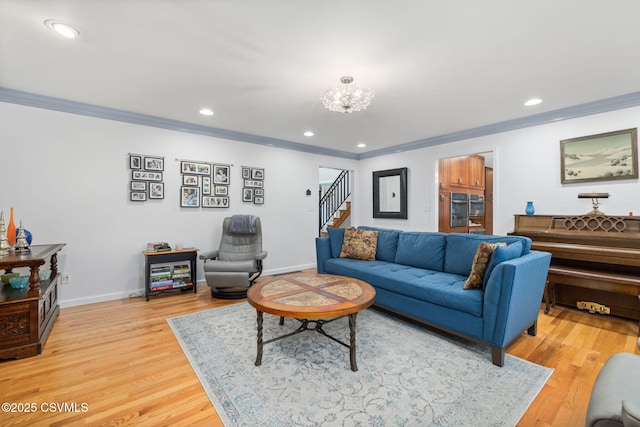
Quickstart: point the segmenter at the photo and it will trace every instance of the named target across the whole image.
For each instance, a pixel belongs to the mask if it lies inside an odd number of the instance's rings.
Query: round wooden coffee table
[[[263,344],[267,344],[307,330],[314,330],[350,349],[350,363],[352,371],[357,371],[356,356],[356,317],[358,312],[372,305],[375,299],[375,289],[366,282],[348,277],[325,274],[300,273],[275,278],[252,286],[247,293],[247,301],[257,310],[257,355],[255,365],[260,366],[262,359]],[[280,316],[280,325],[284,325],[284,317],[297,319],[301,324],[295,331],[263,342],[263,313]],[[347,344],[327,334],[323,329],[323,325],[346,316],[349,317],[350,343]],[[310,323],[316,324],[314,328],[309,328]]]

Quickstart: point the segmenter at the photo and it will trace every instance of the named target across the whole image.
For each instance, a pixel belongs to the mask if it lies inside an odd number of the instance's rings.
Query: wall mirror
[[[407,219],[407,167],[373,172],[373,218],[382,218]]]

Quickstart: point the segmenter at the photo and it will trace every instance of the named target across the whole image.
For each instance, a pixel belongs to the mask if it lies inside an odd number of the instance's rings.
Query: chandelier
[[[343,113],[350,113],[357,111],[365,110],[371,102],[375,94],[371,89],[361,89],[353,83],[353,77],[349,76],[345,76],[340,79],[341,85],[332,89],[327,89],[322,93],[321,97],[324,107],[332,111]]]

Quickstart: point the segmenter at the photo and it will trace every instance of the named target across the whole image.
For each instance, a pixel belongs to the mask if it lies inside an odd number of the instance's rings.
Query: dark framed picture
[[[262,188],[258,188],[254,189],[254,196],[264,196],[264,189]]]
[[[142,192],[132,191],[130,194],[130,200],[133,201],[145,201],[147,200],[147,196],[146,192]]]
[[[203,195],[211,195],[211,177],[209,176],[203,176],[202,179],[202,191]]]
[[[226,165],[214,165],[213,184],[220,184],[229,185],[229,177],[230,167]]]
[[[158,181],[162,181],[162,172],[137,171],[133,170],[135,171],[132,171],[132,179],[135,180]]]
[[[250,179],[251,177],[251,169],[247,167],[242,167],[242,178],[245,179]]]
[[[254,204],[263,204],[264,202],[264,198],[262,197],[255,197],[254,200]]]
[[[164,158],[152,157],[144,157],[144,169],[150,171],[163,171],[164,169]]]
[[[181,161],[181,173],[184,174],[207,175],[211,175],[211,165],[208,163]]]
[[[141,169],[142,163],[142,161],[141,156],[135,155],[131,155],[129,161],[130,159],[130,169]]]
[[[264,169],[260,168],[255,168],[251,169],[251,178],[255,180],[263,180],[264,178]]]
[[[194,175],[183,175],[182,178],[182,185],[185,186],[198,186],[198,176]]]
[[[264,186],[264,181],[260,180],[251,180],[247,179],[245,180],[244,181],[244,187],[251,188],[263,188]]]
[[[229,197],[211,196],[202,196],[202,207],[215,208],[225,208],[229,207]]]
[[[149,182],[149,199],[163,199],[164,197],[164,183],[153,182]]]
[[[407,219],[407,194],[408,168],[400,168],[373,172],[373,218],[384,218]]]
[[[588,182],[633,179],[638,179],[638,161],[637,128],[632,128],[611,132],[569,139],[560,141],[561,155],[561,184]]]
[[[253,198],[253,189],[251,188],[244,188],[243,190],[242,201],[245,202],[252,202]]]
[[[130,190],[135,191],[145,191],[146,193],[147,186],[147,182],[145,181],[131,181],[130,184]]]
[[[200,207],[200,187],[181,187],[180,202],[180,207]]]
[[[228,186],[222,185],[218,185],[214,186],[214,194],[218,196],[224,196],[228,195]]]

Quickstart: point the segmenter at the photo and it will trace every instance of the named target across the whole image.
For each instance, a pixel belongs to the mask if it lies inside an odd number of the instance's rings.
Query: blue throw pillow
[[[506,246],[499,246],[495,248],[492,254],[489,262],[487,266],[483,280],[483,289],[485,289],[489,278],[493,270],[499,263],[520,257],[522,253],[522,242],[518,241],[510,244]]]
[[[341,256],[340,255],[343,243],[344,237],[344,232],[345,232],[344,228],[327,228],[327,230],[330,240],[331,254],[333,258],[337,258]]]

